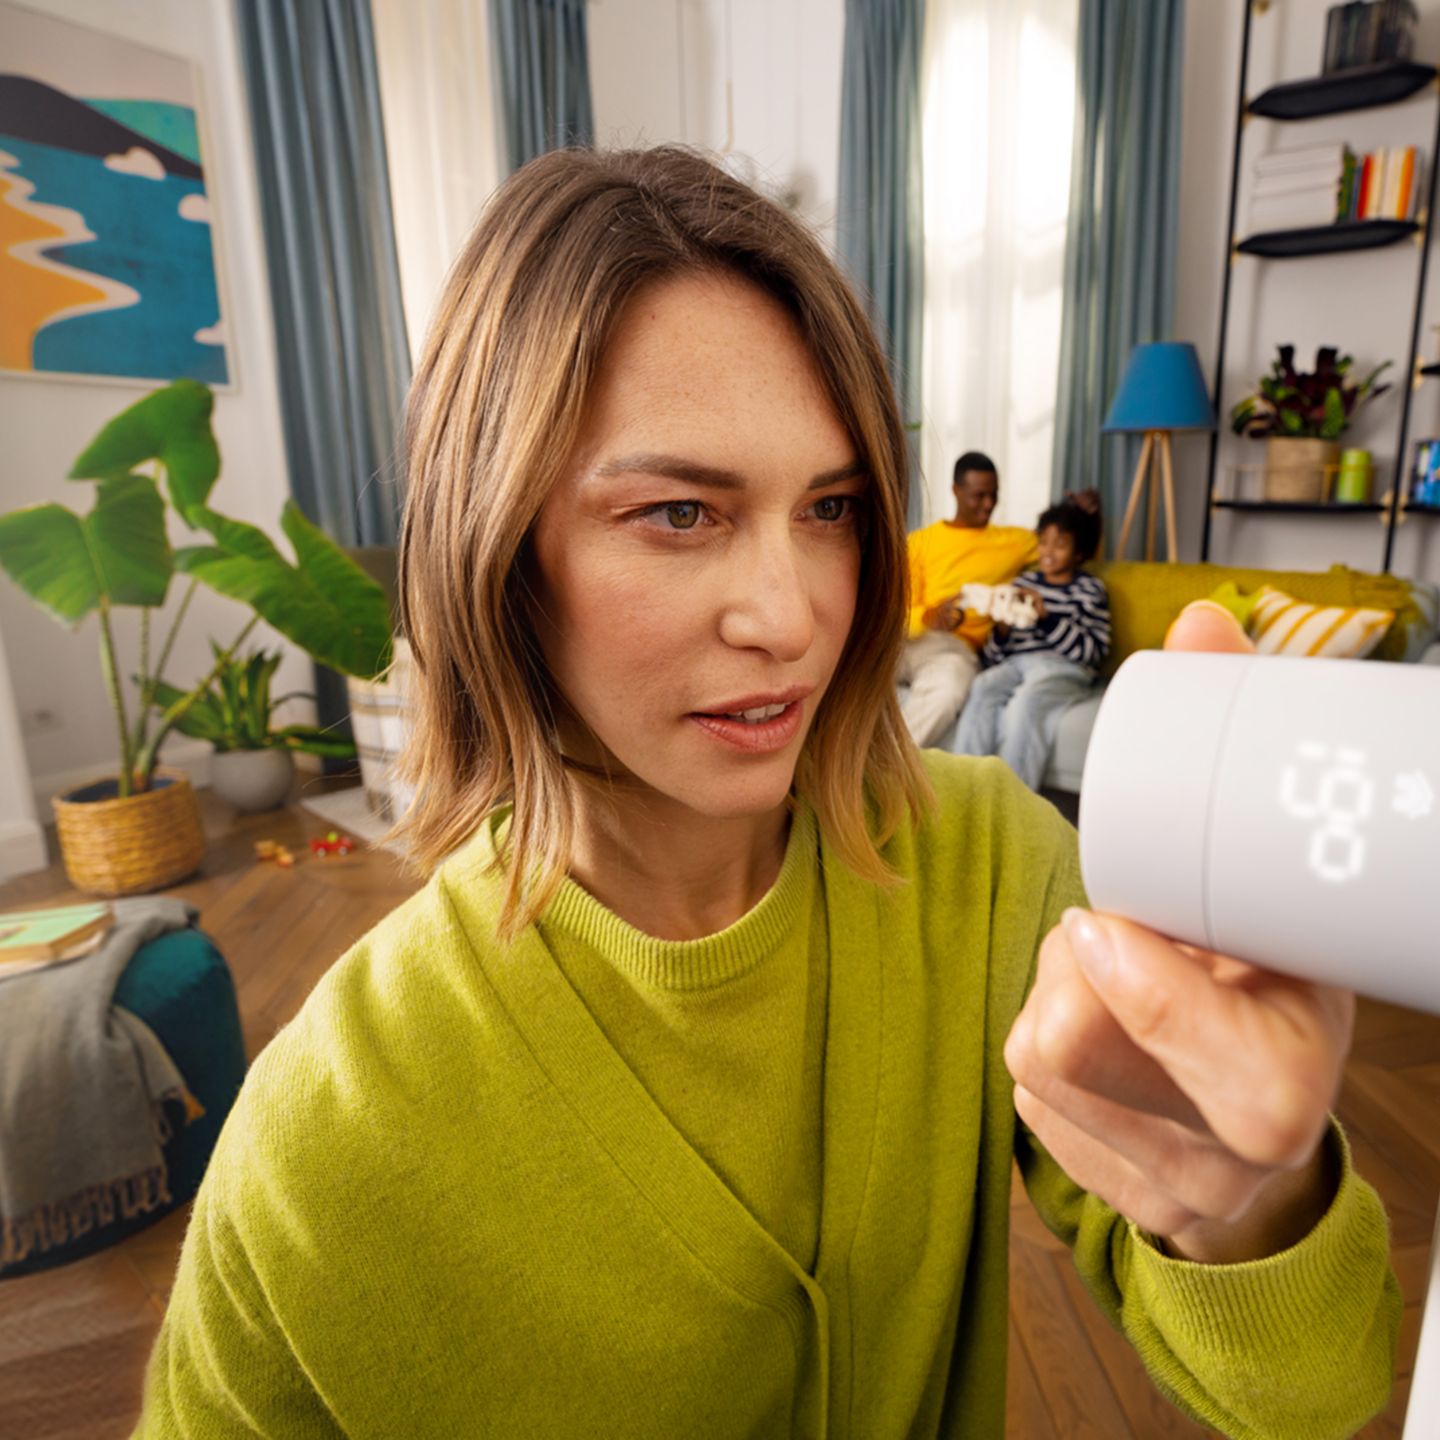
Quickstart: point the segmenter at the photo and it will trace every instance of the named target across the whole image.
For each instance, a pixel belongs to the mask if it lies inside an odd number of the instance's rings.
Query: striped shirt
[[[993,665],[1012,655],[1047,652],[1097,671],[1109,652],[1111,637],[1108,597],[1103,583],[1093,575],[1078,571],[1072,580],[1062,586],[1046,582],[1038,570],[1021,573],[1014,583],[1040,596],[1046,613],[1032,629],[1011,628],[1003,638],[992,632],[981,653],[984,665]]]

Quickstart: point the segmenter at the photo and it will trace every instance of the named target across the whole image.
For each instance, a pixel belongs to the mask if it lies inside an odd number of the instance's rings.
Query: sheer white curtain
[[[1031,526],[1049,501],[1075,89],[1075,55],[1079,0],[929,0],[922,66],[925,268],[920,455],[928,521],[952,514],[951,472],[955,458],[966,449],[983,449],[997,462],[1001,483],[997,522]]]
[[[487,197],[502,179],[499,130],[485,0],[371,0],[403,299],[412,358],[417,355],[445,274]]]

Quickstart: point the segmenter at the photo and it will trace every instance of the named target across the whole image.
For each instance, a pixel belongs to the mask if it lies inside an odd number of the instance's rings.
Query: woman
[[[1326,1118],[1349,1037],[1349,998],[1176,947],[1137,927],[1085,914],[1073,832],[997,763],[918,755],[905,737],[892,682],[904,615],[904,445],[881,354],[851,293],[801,226],[700,158],[667,150],[542,156],[502,186],[452,272],[409,401],[403,614],[419,668],[409,841],[432,881],[341,959],[254,1067],[197,1200],[170,1309],[151,1364],[141,1436],[999,1436],[1003,1429],[1008,1203],[1012,1156],[1106,1312],[1125,1326],[1161,1386],[1193,1413],[1238,1435],[1344,1434],[1385,1402],[1398,1310],[1382,1212]]]

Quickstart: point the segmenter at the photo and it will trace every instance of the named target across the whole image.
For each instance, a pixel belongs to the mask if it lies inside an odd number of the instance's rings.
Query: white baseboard
[[[33,777],[33,785],[38,813],[48,821],[53,819],[52,799],[75,788],[115,775],[116,767],[98,763]],[[166,740],[160,762],[165,766],[184,771],[195,789],[209,785],[212,748],[206,741],[184,737]]]
[[[49,860],[43,828],[37,820],[12,820],[0,823],[0,882],[45,869]]]

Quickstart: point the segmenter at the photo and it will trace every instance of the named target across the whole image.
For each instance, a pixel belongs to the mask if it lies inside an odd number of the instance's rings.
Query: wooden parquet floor
[[[180,1210],[112,1249],[66,1267],[0,1283],[0,1440],[111,1440],[128,1435],[138,1409],[141,1376],[168,1294],[188,1213]],[[202,873],[172,891],[201,907],[203,927],[216,938],[235,976],[248,1052],[252,1058],[289,1018],[334,959],[414,888],[387,853],[358,853],[340,861],[301,860],[291,872],[251,862],[252,841],[267,836],[288,843],[298,854],[326,825],[295,806],[267,816],[241,817],[202,791],[202,809],[210,845]],[[1064,1249],[1041,1226],[1017,1182],[1012,1212],[1010,1354],[1008,1440],[1165,1440],[1209,1434],[1175,1412],[1150,1384],[1133,1353],[1083,1293]],[[1395,1263],[1407,1301],[1393,1401],[1386,1415],[1363,1432],[1371,1440],[1399,1440],[1416,1343],[1440,1173],[1440,1020],[1362,1001],[1356,1043],[1340,1107],[1361,1172],[1378,1187],[1392,1219]],[[58,866],[0,887],[0,909],[74,898]]]

